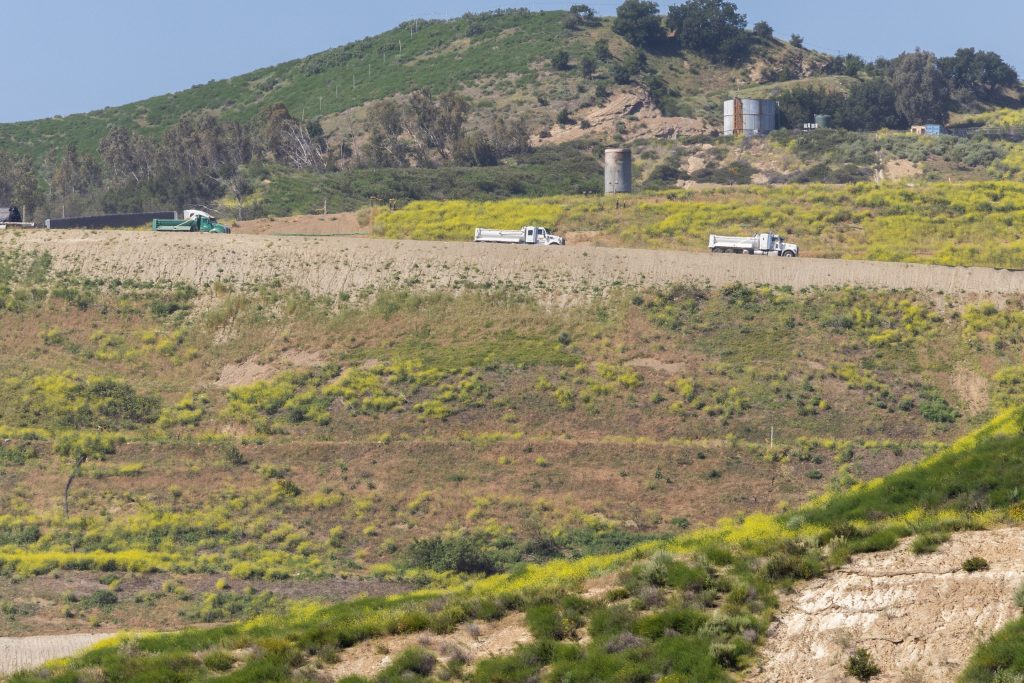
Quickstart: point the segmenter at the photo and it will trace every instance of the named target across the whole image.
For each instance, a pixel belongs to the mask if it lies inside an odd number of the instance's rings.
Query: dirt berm
[[[534,296],[555,304],[602,294],[618,286],[653,286],[690,281],[721,285],[734,283],[788,285],[797,288],[848,284],[882,288],[930,290],[939,292],[1002,295],[1024,293],[1024,272],[897,263],[749,256],[593,247],[557,247],[367,239],[347,237],[296,237],[259,235],[158,234],[147,232],[25,231],[0,231],[0,248],[46,249],[52,255],[54,268],[93,277],[184,282],[200,286],[217,280],[238,283],[273,281],[306,289],[317,294],[347,293],[353,297],[385,286],[406,285],[424,289],[506,285],[533,291]]]
[[[23,670],[35,668],[50,660],[72,656],[113,635],[114,634],[71,634],[17,638],[0,637],[0,678]]]
[[[800,584],[794,594],[785,597],[761,654],[762,660],[747,679],[748,683],[843,683],[854,680],[845,670],[850,654],[859,647],[867,650],[882,672],[872,680],[877,683],[954,682],[977,646],[1021,613],[1014,600],[1014,591],[1024,578],[1024,528],[959,533],[933,553],[916,555],[911,552],[909,539],[892,551],[860,555],[827,577]],[[983,557],[989,564],[989,569],[968,574],[961,566],[970,557]]]

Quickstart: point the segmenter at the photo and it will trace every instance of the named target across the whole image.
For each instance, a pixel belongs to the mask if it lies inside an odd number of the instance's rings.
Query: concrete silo
[[[605,194],[630,193],[632,189],[632,167],[631,150],[623,148],[611,148],[605,150]]]
[[[724,102],[724,135],[751,135],[766,134],[777,129],[778,105],[776,101],[772,100],[746,99],[738,98]]]

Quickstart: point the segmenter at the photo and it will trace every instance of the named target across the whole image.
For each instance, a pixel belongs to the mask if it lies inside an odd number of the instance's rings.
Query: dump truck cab
[[[17,207],[0,206],[0,224],[11,223],[21,223],[22,219],[21,213]]]
[[[203,211],[195,209],[184,210],[183,219],[154,219],[153,224],[153,230],[164,232],[198,232],[222,234],[227,234],[231,232],[228,226],[218,223],[214,217]]]

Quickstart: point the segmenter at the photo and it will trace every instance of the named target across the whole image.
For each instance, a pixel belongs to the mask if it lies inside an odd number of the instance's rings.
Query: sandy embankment
[[[101,641],[110,638],[114,634],[66,634],[62,635],[14,638],[0,637],[0,676],[6,676],[19,671],[38,667],[50,660],[71,656],[81,652]]]
[[[218,280],[237,283],[272,281],[303,288],[317,294],[358,294],[383,287],[405,285],[420,289],[438,289],[509,285],[556,304],[600,295],[615,287],[648,287],[688,281],[721,286],[735,282],[799,287],[845,285],[1001,296],[1024,293],[1024,272],[911,264],[820,259],[765,257],[597,247],[556,247],[369,239],[325,236],[305,237],[254,235],[160,234],[141,232],[35,231],[0,232],[0,248],[46,249],[52,255],[54,268],[92,277],[184,282],[200,286]]]

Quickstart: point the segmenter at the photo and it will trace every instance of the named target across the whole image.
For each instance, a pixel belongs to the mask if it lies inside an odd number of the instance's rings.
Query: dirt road
[[[752,683],[835,683],[853,680],[844,671],[851,651],[865,647],[881,669],[877,683],[913,681],[954,681],[979,643],[991,637],[998,629],[1021,614],[1014,602],[1014,592],[1024,578],[1024,528],[960,533],[932,554],[913,555],[906,541],[897,550],[857,556],[847,565],[828,576],[797,587],[797,593],[785,599],[762,653],[762,663],[748,680]],[[990,569],[967,574],[961,567],[963,561],[977,555],[989,561]]]
[[[19,671],[38,667],[50,660],[74,655],[105,639],[110,638],[114,634],[76,634],[74,635],[40,636],[20,638],[0,637],[0,676],[6,676]]]
[[[10,230],[0,233],[0,248],[44,249],[51,253],[55,268],[94,277],[131,278],[148,281],[177,281],[200,285],[218,280],[240,283],[274,280],[319,294],[347,293],[354,297],[386,286],[405,285],[425,289],[507,285],[532,291],[538,298],[557,303],[592,297],[619,286],[651,286],[690,281],[721,285],[734,283],[788,285],[798,288],[847,284],[886,288],[997,295],[1024,293],[1024,272],[877,262],[747,256],[595,247],[555,247],[439,242],[400,241],[343,237],[297,237],[256,235],[158,234],[148,232]]]

